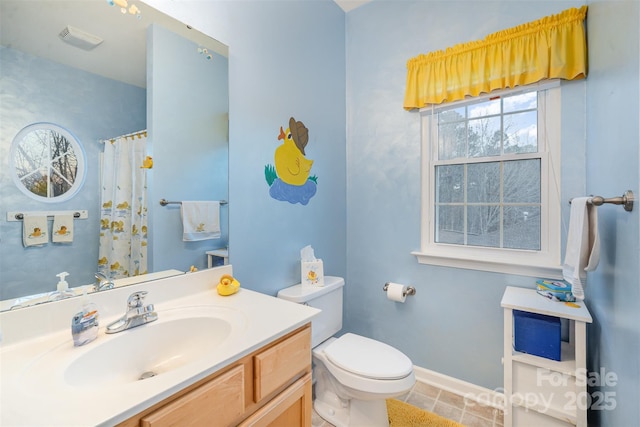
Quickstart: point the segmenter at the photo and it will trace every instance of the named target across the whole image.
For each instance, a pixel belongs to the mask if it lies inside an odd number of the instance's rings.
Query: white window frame
[[[561,183],[561,89],[558,79],[541,83],[500,91],[495,91],[489,94],[451,103],[437,107],[427,107],[420,110],[422,150],[421,159],[421,249],[412,253],[421,264],[426,264],[521,275],[549,278],[562,278],[561,259],[561,199],[560,195]],[[538,100],[538,140],[541,165],[541,231],[540,251],[456,245],[435,242],[435,174],[438,145],[437,136],[431,125],[439,109],[450,108],[498,96],[528,91],[532,88],[540,92]],[[519,159],[518,155],[496,156],[496,161],[514,160]]]
[[[53,123],[40,122],[28,125],[17,133],[12,142],[10,150],[9,161],[10,172],[15,185],[23,194],[32,199],[40,202],[49,203],[58,203],[68,201],[78,193],[84,184],[86,173],[86,154],[83,146],[76,136],[63,127]],[[17,154],[20,149],[20,144],[30,133],[39,131],[51,131],[62,135],[70,144],[77,163],[77,169],[75,179],[68,191],[60,195],[56,196],[51,195],[43,196],[36,194],[26,187],[16,168],[16,164]],[[45,161],[48,174],[50,175],[51,164],[54,159],[49,158]],[[50,189],[50,182],[46,188]]]

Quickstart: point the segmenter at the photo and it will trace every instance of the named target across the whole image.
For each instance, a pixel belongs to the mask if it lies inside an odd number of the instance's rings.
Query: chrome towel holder
[[[631,190],[627,190],[621,197],[605,198],[601,196],[592,196],[589,203],[595,206],[600,206],[606,204],[623,205],[624,209],[629,212],[633,211],[634,198],[634,194]],[[571,200],[568,202],[571,203]]]
[[[43,211],[21,212],[7,212],[7,221],[23,221],[26,215],[33,215],[46,216],[48,220],[52,220],[54,216],[59,215],[72,215],[74,219],[88,219],[88,210],[70,210],[68,211]]]
[[[180,201],[169,201],[163,198],[163,199],[160,200],[159,203],[161,206],[165,206],[169,204],[182,204],[182,202]],[[226,205],[228,202],[225,200],[221,200],[220,203],[220,205]]]
[[[405,292],[403,292],[403,296],[412,295],[412,296],[416,294],[416,289],[412,286],[408,286]],[[389,282],[387,282],[383,287],[383,291],[387,291],[389,286]]]

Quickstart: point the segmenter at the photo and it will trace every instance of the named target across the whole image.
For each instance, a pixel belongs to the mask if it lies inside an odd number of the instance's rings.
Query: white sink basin
[[[246,325],[245,314],[222,307],[195,307],[176,310],[158,311],[160,320],[113,334],[105,334],[102,330],[96,340],[81,347],[73,347],[70,336],[66,342],[44,353],[23,371],[24,385],[46,391],[46,387],[42,388],[43,383],[54,387],[77,388],[116,387],[134,383],[170,372],[215,356],[215,352],[234,334],[242,331]],[[50,370],[51,365],[63,368],[54,372]]]
[[[162,323],[155,322],[117,333],[110,340],[96,341],[93,347],[71,363],[64,372],[64,380],[69,386],[90,387],[101,386],[138,381],[144,373],[150,376],[158,375],[180,367],[211,354],[231,333],[231,325],[227,320],[210,317],[200,317],[196,318],[180,318]]]

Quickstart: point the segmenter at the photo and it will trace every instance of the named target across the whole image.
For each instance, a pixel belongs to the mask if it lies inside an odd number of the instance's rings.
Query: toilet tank
[[[293,302],[308,305],[323,311],[312,319],[312,347],[315,347],[338,332],[342,327],[343,291],[344,279],[340,277],[326,276],[324,278],[325,286],[319,286],[303,285],[299,284],[280,290],[277,295],[280,298]]]

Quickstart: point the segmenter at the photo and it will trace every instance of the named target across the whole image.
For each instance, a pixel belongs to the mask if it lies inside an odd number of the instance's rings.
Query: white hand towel
[[[23,219],[23,243],[24,247],[37,246],[42,246],[48,243],[48,225],[46,216],[30,215],[25,215]]]
[[[590,198],[586,197],[573,198],[571,204],[570,219],[565,258],[563,266],[563,278],[572,285],[572,291],[576,299],[584,300],[584,289],[586,285],[586,272],[595,270],[598,265],[600,256],[600,247],[598,229],[597,207],[589,203]]]
[[[221,234],[220,227],[220,205],[219,201],[183,201],[181,204],[181,213],[183,224],[183,241],[196,241],[220,238]]]
[[[68,243],[73,242],[73,232],[74,218],[72,214],[64,214],[60,215],[54,215],[52,234],[52,242],[57,243]]]

